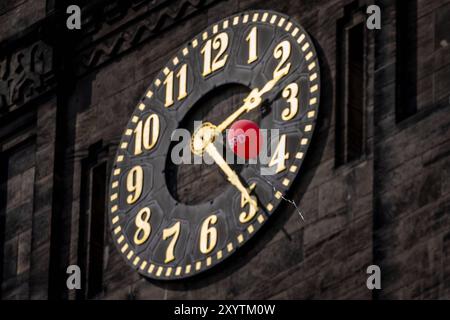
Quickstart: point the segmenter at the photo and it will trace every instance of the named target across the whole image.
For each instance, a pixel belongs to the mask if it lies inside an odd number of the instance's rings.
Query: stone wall
[[[409,72],[417,75],[415,99],[418,111],[400,122],[395,116],[399,107],[399,62],[396,21],[396,0],[379,0],[383,19],[381,31],[365,31],[365,67],[364,152],[359,159],[339,165],[336,161],[336,115],[339,102],[339,27],[362,15],[370,1],[226,0],[147,0],[92,2],[83,9],[83,30],[51,32],[52,16],[64,16],[64,4],[44,5],[44,1],[33,1],[33,5],[47,7],[47,19],[37,14],[22,29],[14,27],[14,22],[27,16],[30,6],[23,0],[0,4],[0,26],[6,26],[0,35],[0,61],[10,62],[20,51],[31,52],[35,42],[43,43],[53,66],[49,69],[8,69],[7,75],[0,70],[0,94],[6,97],[0,117],[1,174],[0,221],[5,224],[0,230],[2,299],[89,298],[87,290],[76,293],[65,288],[65,268],[71,264],[86,264],[86,230],[89,226],[91,196],[85,187],[95,164],[106,163],[109,171],[123,130],[135,106],[157,72],[183,44],[210,24],[240,11],[255,9],[269,9],[288,14],[304,26],[314,40],[321,64],[322,94],[318,126],[308,155],[290,195],[299,205],[305,217],[304,222],[292,206],[285,204],[258,235],[229,259],[204,274],[183,281],[163,283],[145,280],[129,268],[114,246],[106,227],[103,260],[103,290],[94,297],[102,299],[323,299],[450,298],[450,220],[450,48],[447,29],[450,18],[450,0],[416,1],[416,63]],[[366,288],[366,267],[372,264],[381,265],[383,290],[372,292]],[[16,92],[23,93],[21,99],[10,99],[12,90],[7,78],[23,85]],[[29,86],[22,73],[34,75],[33,86]],[[22,35],[29,26],[31,36]]]

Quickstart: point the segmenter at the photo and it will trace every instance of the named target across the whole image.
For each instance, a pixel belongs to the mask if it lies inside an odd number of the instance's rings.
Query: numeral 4
[[[269,163],[269,167],[271,167],[276,166],[275,173],[278,173],[286,169],[285,161],[289,158],[289,153],[286,153],[286,135],[282,135],[280,140],[271,159]]]

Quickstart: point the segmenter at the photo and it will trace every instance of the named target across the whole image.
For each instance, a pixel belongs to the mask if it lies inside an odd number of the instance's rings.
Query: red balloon
[[[249,159],[254,159],[258,157],[261,147],[262,141],[259,126],[255,122],[248,120],[238,120],[230,128],[227,133],[227,140],[230,147],[236,155],[242,158]]]

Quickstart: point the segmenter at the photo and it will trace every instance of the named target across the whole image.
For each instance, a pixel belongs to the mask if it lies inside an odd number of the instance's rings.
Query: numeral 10
[[[143,152],[143,148],[146,150],[151,150],[156,144],[159,136],[160,126],[159,116],[156,114],[152,114],[144,121],[139,121],[134,131],[135,135],[135,146],[134,155],[138,155]]]

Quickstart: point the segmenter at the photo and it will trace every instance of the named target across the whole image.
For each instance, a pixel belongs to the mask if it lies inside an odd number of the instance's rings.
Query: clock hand
[[[224,120],[221,124],[216,127],[216,132],[217,134],[222,132],[244,113],[246,113],[254,109],[260,105],[262,101],[262,96],[266,93],[273,89],[280,79],[284,77],[288,72],[286,68],[285,71],[280,73],[271,80],[267,82],[261,90],[257,88],[253,89],[250,93],[244,100],[244,104],[237,110]]]
[[[252,110],[261,104],[263,95],[273,89],[280,79],[284,77],[288,72],[288,68],[274,76],[274,78],[266,83],[264,87],[260,90],[256,88],[252,90],[248,97],[244,100],[244,104],[226,119],[218,126],[216,126],[208,122],[204,124],[195,132],[191,142],[191,150],[194,154],[201,155],[206,151],[227,176],[228,180],[239,190],[251,206],[257,207],[257,203],[250,195],[247,189],[241,183],[238,176],[229,166],[217,150],[213,144],[215,138],[244,113]]]
[[[225,174],[232,185],[233,185],[240,191],[243,196],[253,208],[257,208],[257,203],[255,199],[250,196],[249,192],[241,182],[237,174],[231,168],[228,164],[220,154],[217,149],[212,142],[206,146],[205,150],[209,155],[221,169]]]

